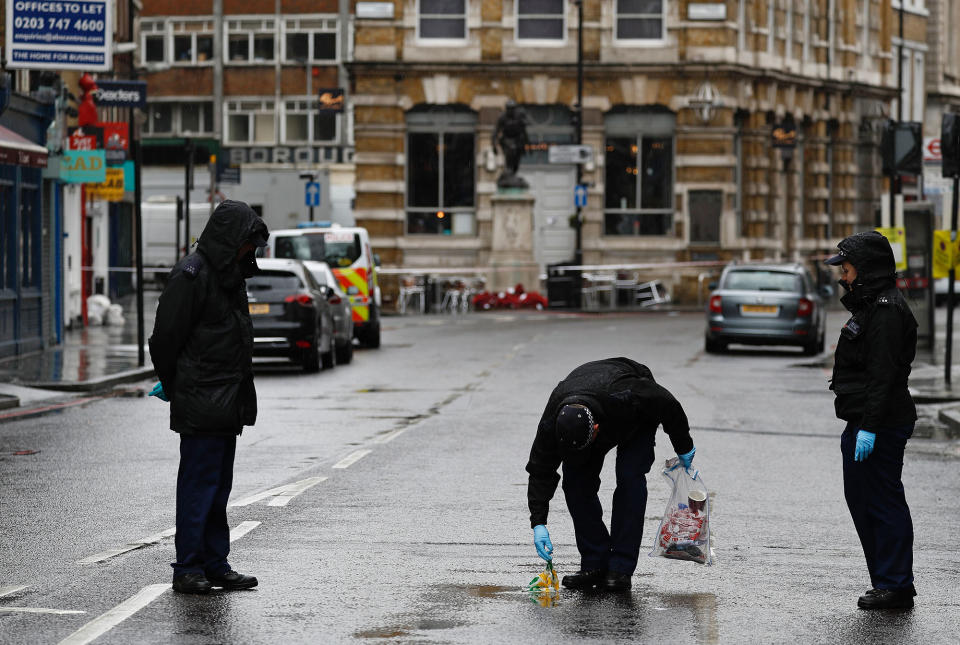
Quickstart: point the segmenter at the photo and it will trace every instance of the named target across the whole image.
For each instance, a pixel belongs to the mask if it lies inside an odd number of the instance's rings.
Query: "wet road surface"
[[[260,421],[239,440],[229,524],[237,531],[230,562],[236,569],[257,575],[261,585],[250,591],[184,597],[169,590],[176,466],[177,438],[166,429],[166,407],[155,399],[114,398],[42,418],[0,425],[0,642],[194,643],[437,642],[864,642],[955,642],[960,624],[956,501],[960,496],[955,460],[908,446],[904,479],[916,529],[917,608],[906,612],[863,612],[855,601],[869,586],[863,558],[842,497],[839,444],[842,423],[834,418],[825,368],[791,350],[743,349],[719,357],[702,353],[702,315],[651,313],[634,315],[482,314],[459,318],[388,318],[381,350],[358,351],[353,364],[310,376],[279,363],[259,364]],[[622,354],[644,362],[685,407],[697,448],[696,464],[714,497],[715,567],[646,557],[669,490],[656,465],[648,478],[650,491],[641,559],[629,595],[562,592],[555,606],[541,607],[523,588],[542,567],[531,542],[523,468],[546,397],[557,381],[582,361]],[[560,575],[579,568],[571,523],[558,489],[548,521]],[[607,515],[614,485],[611,457],[602,477],[601,498]],[[663,433],[658,434],[658,464],[673,454]],[[840,314],[830,317],[833,331],[843,322]]]

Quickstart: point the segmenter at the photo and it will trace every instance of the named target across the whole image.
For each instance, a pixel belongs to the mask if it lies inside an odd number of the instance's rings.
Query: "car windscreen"
[[[320,261],[324,259],[324,243],[323,236],[319,234],[303,234],[305,235],[284,236],[276,237],[274,257],[283,258]]]
[[[729,290],[771,291],[790,292],[796,292],[800,290],[800,281],[797,275],[790,272],[759,270],[728,271],[721,288]]]
[[[342,268],[349,267],[361,257],[362,251],[359,234],[346,232],[328,232],[324,235],[325,251],[325,262],[332,268]]]
[[[246,280],[247,290],[251,293],[271,291],[296,291],[303,288],[303,283],[297,275],[286,271],[263,271],[254,276]]]
[[[318,269],[309,269],[310,273],[313,278],[319,285],[326,286],[331,284],[327,277],[327,273],[325,271]]]

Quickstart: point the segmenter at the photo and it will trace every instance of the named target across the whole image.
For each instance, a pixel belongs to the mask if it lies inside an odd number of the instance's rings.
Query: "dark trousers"
[[[598,497],[600,474],[607,451],[593,447],[595,452],[582,464],[564,462],[562,486],[575,529],[577,546],[581,556],[581,570],[606,569],[630,575],[635,571],[641,542],[647,495],[646,477],[655,459],[653,437],[638,435],[630,444],[618,446],[616,460],[616,486],[613,502],[610,532],[602,521],[602,508]]]
[[[175,548],[177,561],[173,565],[175,576],[190,573],[204,573],[208,575],[221,575],[231,569],[227,561],[230,545],[229,527],[227,521],[226,508],[231,489],[236,442],[236,436],[209,436],[181,434],[180,461],[177,484]]]
[[[864,461],[854,462],[854,455],[858,428],[849,422],[841,437],[845,498],[862,545],[873,587],[879,589],[897,589],[910,587],[914,581],[912,569],[913,526],[901,479],[905,446],[913,431],[914,425],[883,429],[877,433],[873,452]]]

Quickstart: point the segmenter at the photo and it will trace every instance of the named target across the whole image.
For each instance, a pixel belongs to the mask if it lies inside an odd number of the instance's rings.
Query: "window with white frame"
[[[332,143],[336,141],[338,132],[337,124],[339,119],[337,113],[319,111],[316,107],[316,99],[303,99],[284,101],[284,112],[281,136],[283,143],[294,144],[320,142]]]
[[[226,142],[234,144],[272,144],[276,142],[275,118],[275,102],[271,100],[241,100],[237,101],[227,101],[225,105],[226,127],[225,126]]]
[[[615,20],[616,41],[659,41],[665,37],[665,0],[615,0],[616,15]]]
[[[196,101],[192,102],[155,102],[148,104],[146,110],[147,118],[143,127],[144,134],[155,136],[212,134],[214,130],[213,107],[212,101]]]
[[[566,0],[516,0],[516,39],[520,41],[565,41],[565,32]]]
[[[170,28],[172,35],[172,63],[188,65],[203,64],[212,64],[213,58],[213,36],[214,24],[212,20],[179,20],[170,22]]]
[[[234,64],[271,62],[275,59],[276,21],[271,19],[250,19],[227,20],[226,28],[227,32],[224,44],[227,64]]]
[[[285,18],[283,22],[283,62],[289,63],[326,62],[336,62],[339,58],[338,35],[338,23],[335,17],[316,17]]]
[[[464,40],[466,36],[466,18],[467,4],[466,0],[418,0],[418,37],[422,39],[449,40]]]
[[[912,103],[912,121],[924,121],[925,83],[924,53],[916,50],[913,54],[913,63],[914,67],[913,74]]]
[[[167,34],[165,21],[161,20],[142,20],[140,24],[141,44],[141,62],[144,64],[162,64],[167,62],[166,54]]]

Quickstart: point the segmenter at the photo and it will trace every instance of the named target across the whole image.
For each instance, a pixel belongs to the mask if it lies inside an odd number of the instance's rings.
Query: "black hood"
[[[197,247],[209,259],[216,271],[223,272],[236,263],[238,250],[248,240],[256,246],[264,246],[269,236],[266,224],[246,203],[226,199],[215,209],[198,240]]]
[[[853,265],[857,272],[856,284],[867,284],[880,280],[895,280],[896,264],[892,248],[886,237],[876,231],[868,231],[855,234],[844,239],[838,244],[839,254]]]

